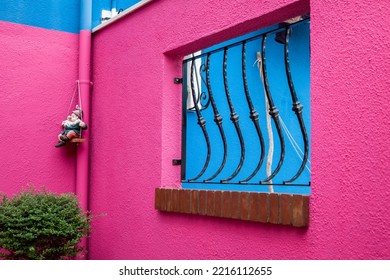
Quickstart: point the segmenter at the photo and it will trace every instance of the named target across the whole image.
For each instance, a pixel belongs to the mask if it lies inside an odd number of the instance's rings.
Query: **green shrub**
[[[81,239],[88,236],[90,229],[90,223],[92,216],[82,210],[75,195],[70,193],[59,195],[45,191],[47,190],[39,191],[32,188],[16,195],[9,199],[4,195],[0,195],[0,258],[9,259],[26,259],[41,260],[64,259],[71,259],[84,253],[86,249],[79,245]]]

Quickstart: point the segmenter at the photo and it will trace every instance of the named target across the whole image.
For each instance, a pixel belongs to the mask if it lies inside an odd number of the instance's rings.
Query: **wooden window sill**
[[[309,224],[309,196],[305,195],[289,194],[248,192],[228,191],[200,190],[169,188],[155,188],[155,209],[161,211],[202,215],[243,220],[266,223],[289,225],[296,227],[307,227]]]

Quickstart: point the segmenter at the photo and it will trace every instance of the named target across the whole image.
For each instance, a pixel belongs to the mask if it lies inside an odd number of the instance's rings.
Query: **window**
[[[155,208],[161,211],[186,213],[305,227],[309,222],[310,162],[310,65],[309,16],[301,16],[282,23],[209,48],[187,56],[183,62],[183,101],[182,152],[181,169],[182,189],[159,188],[155,189]]]
[[[300,17],[270,28],[253,33],[202,51],[186,58],[183,63],[183,99],[188,101],[183,106],[183,135],[182,176],[183,188],[310,194],[310,156],[309,152],[310,134],[310,91],[309,24],[309,19]]]

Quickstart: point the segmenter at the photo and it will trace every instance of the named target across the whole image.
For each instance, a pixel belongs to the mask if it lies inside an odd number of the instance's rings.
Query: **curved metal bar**
[[[267,98],[270,107],[269,109],[269,113],[273,120],[275,124],[280,141],[281,150],[280,154],[280,158],[278,163],[275,169],[270,176],[260,183],[271,181],[273,177],[274,178],[279,171],[283,163],[285,154],[285,147],[284,138],[281,127],[280,122],[279,116],[279,112],[273,101],[271,93],[269,87],[266,68],[266,52],[265,54],[266,46],[266,33],[262,39],[262,50],[261,54],[262,64],[262,72],[264,79],[264,85]]]
[[[223,180],[221,180],[221,183],[225,183],[231,180],[235,177],[237,176],[241,169],[244,161],[245,155],[245,149],[244,142],[241,130],[239,124],[239,117],[234,108],[233,105],[230,95],[227,78],[227,60],[228,48],[226,47],[224,48],[223,67],[223,75],[225,91],[229,107],[231,113],[231,117],[230,118],[234,125],[239,138],[241,149],[241,154],[239,163],[235,171],[227,178]]]
[[[205,69],[206,73],[206,83],[207,89],[209,93],[209,99],[211,103],[214,114],[214,120],[219,130],[223,143],[223,147],[224,151],[223,155],[223,159],[220,166],[216,172],[210,177],[205,180],[204,181],[204,182],[208,182],[212,180],[220,174],[220,173],[223,169],[226,163],[227,155],[227,143],[225,133],[222,124],[223,119],[219,112],[215,101],[213,95],[211,87],[209,68],[210,70],[210,53],[207,54]]]
[[[249,92],[247,80],[246,67],[246,41],[243,41],[242,46],[242,74],[245,94],[250,111],[250,118],[255,126],[258,137],[259,137],[261,152],[258,164],[254,171],[245,179],[239,182],[241,183],[245,183],[252,179],[258,172],[260,169],[264,159],[265,153],[265,147],[263,135],[260,128],[259,121],[259,115],[255,109],[250,95]]]
[[[201,91],[201,84],[202,82],[206,84],[206,83],[203,77],[200,73],[205,71],[204,67],[205,67],[204,63],[199,66],[199,73],[197,68],[195,66],[194,70],[196,79],[197,90],[196,99],[192,101],[194,102],[194,106],[186,109],[190,111],[195,111],[195,104],[199,103],[201,105],[199,109],[201,111],[206,110],[209,105],[210,101],[207,97],[207,93],[205,91]],[[192,55],[193,59],[195,60],[199,58]],[[202,100],[206,100],[205,104],[204,102],[203,104]],[[199,81],[199,80],[199,75],[201,79],[201,81]]]
[[[206,121],[203,117],[201,113],[197,102],[195,102],[195,109],[198,119],[198,123],[201,128],[204,135],[207,146],[207,155],[205,163],[202,169],[198,175],[192,179],[187,180],[190,182],[195,181],[201,177],[203,175],[207,168],[209,164],[210,160],[210,156],[211,150],[209,137],[206,128]],[[193,77],[195,65],[194,64],[195,59],[193,58],[191,62],[191,91],[193,99],[194,100],[196,100],[195,88],[194,83],[194,77]]]
[[[286,38],[284,47],[285,65],[286,73],[289,87],[292,99],[293,105],[292,109],[295,113],[298,119],[304,143],[304,154],[301,165],[299,169],[295,175],[290,179],[283,182],[286,184],[290,183],[297,179],[301,175],[308,160],[309,144],[308,137],[305,125],[302,114],[303,106],[299,101],[295,90],[290,69],[289,52],[289,39],[291,31],[291,27],[286,27]]]
[[[201,111],[207,109],[210,103],[210,99],[205,91],[202,91],[199,98],[200,102],[202,107],[201,106]],[[199,72],[206,72],[206,66],[203,62],[199,68]],[[206,86],[207,90],[208,89],[207,85],[207,81],[205,80],[203,75],[200,75],[202,81]],[[206,100],[206,103],[202,103],[202,100]],[[209,96],[210,94],[208,90]]]
[[[198,104],[198,102],[201,106],[200,108],[198,107],[200,111],[206,110],[211,100],[207,99],[207,93],[203,91],[197,96],[197,98],[194,103]],[[195,105],[192,107],[187,108],[188,111],[195,111]],[[202,103],[202,100],[206,100],[206,103]]]

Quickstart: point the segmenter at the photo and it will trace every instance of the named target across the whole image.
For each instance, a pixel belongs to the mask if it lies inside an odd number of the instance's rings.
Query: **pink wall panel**
[[[90,182],[91,190],[90,203],[92,212],[108,214],[94,221],[95,231],[90,242],[90,259],[363,259],[390,258],[390,217],[387,210],[390,203],[389,175],[390,165],[390,112],[389,43],[390,9],[385,0],[359,1],[317,1],[299,0],[259,1],[255,0],[195,1],[164,0],[154,2],[94,34],[92,63],[93,71],[92,113],[90,123]],[[173,77],[181,76],[181,60],[184,55],[230,38],[264,27],[310,10],[311,14],[312,188],[309,228],[303,229],[197,216],[161,213],[154,210],[154,188],[161,186],[180,187],[180,167],[172,166],[172,159],[181,158],[181,86],[172,84]],[[15,24],[0,21],[0,116],[2,120],[0,156],[0,192],[13,195],[29,182],[38,186],[45,185],[50,191],[63,192],[75,191],[75,146],[62,149],[54,149],[61,122],[66,116],[78,71],[78,35]]]
[[[386,210],[390,203],[389,176],[390,165],[389,116],[390,111],[388,66],[389,54],[389,7],[384,1],[304,1],[258,1],[254,0],[226,1],[190,1],[167,0],[155,1],[133,14],[94,34],[92,124],[91,205],[93,212],[108,214],[94,222],[96,232],[92,236],[90,259],[319,259],[390,258],[389,231],[390,217]],[[160,213],[154,210],[154,188],[161,186],[179,187],[180,167],[170,165],[173,158],[180,158],[181,116],[181,87],[172,83],[173,77],[181,76],[181,56],[213,44],[309,11],[311,10],[311,42],[312,150],[312,191],[309,229],[300,229],[197,216]]]
[[[45,185],[49,191],[64,192],[74,191],[75,175],[75,150],[71,146],[64,149],[57,149],[53,146],[57,141],[57,136],[61,129],[60,124],[65,119],[72,95],[75,82],[77,78],[78,42],[78,34],[74,34],[9,23],[0,21],[0,86],[1,90],[0,99],[0,115],[3,123],[0,132],[1,143],[0,152],[0,191],[10,195],[16,193],[29,183],[39,186]]]
[[[387,210],[390,200],[389,178],[390,174],[390,102],[389,87],[390,83],[389,68],[390,49],[388,43],[390,39],[389,27],[390,21],[388,17],[390,10],[386,0],[361,2],[357,1],[332,2],[312,1],[311,48],[312,140],[313,193],[312,198],[312,225],[309,230],[318,235],[314,241],[318,251],[316,255],[323,258],[331,257],[350,258],[390,258],[390,216]]]

